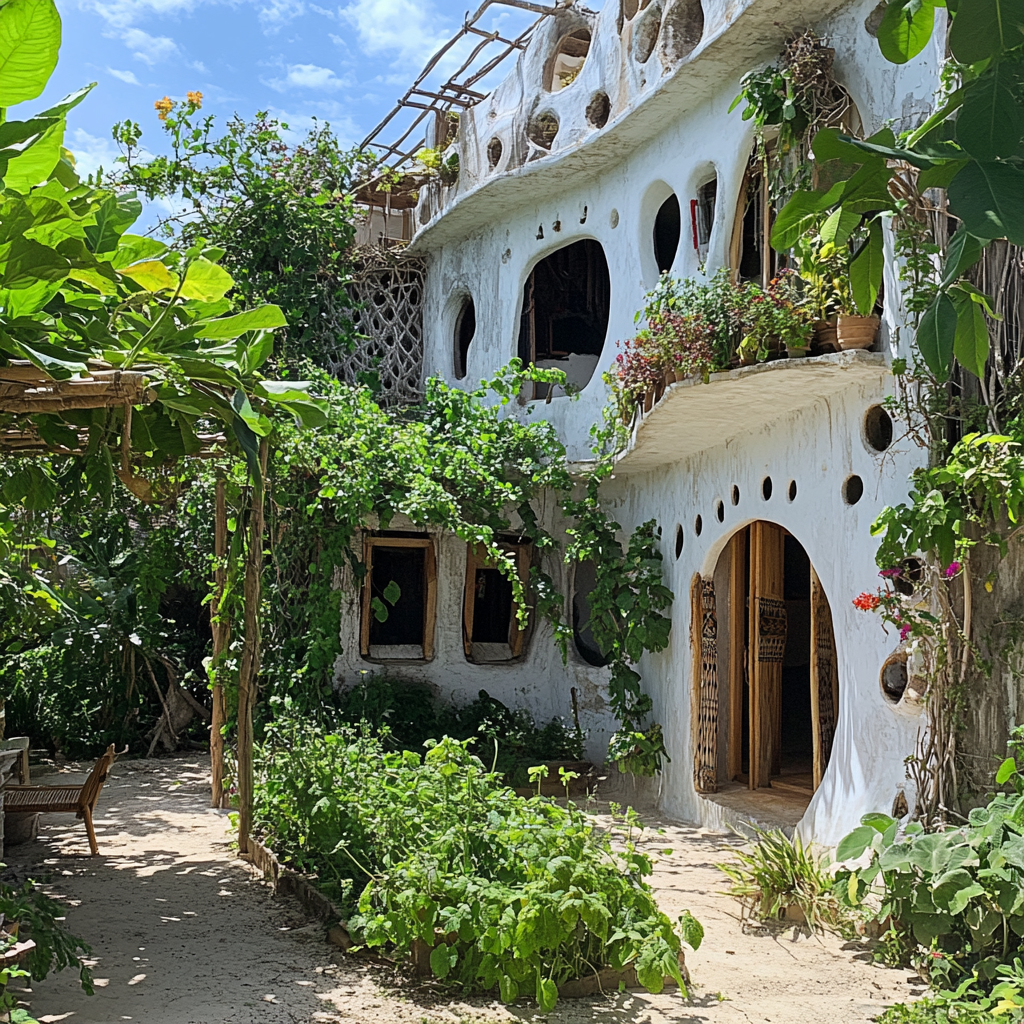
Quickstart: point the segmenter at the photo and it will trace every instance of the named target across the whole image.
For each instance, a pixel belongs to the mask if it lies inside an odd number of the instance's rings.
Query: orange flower
[[[201,91],[189,91],[186,95],[189,103],[198,109],[202,106],[203,94]]]
[[[158,112],[159,120],[166,120],[168,115],[174,107],[174,102],[166,95],[162,98],[154,103],[154,107]]]
[[[866,592],[859,595],[853,601],[854,606],[860,610],[865,611],[872,611],[876,609],[881,602],[878,596]]]

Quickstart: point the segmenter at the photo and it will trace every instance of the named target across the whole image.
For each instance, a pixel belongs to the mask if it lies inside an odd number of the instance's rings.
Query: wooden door
[[[749,611],[751,618],[749,661],[750,695],[750,763],[749,787],[753,789],[768,786],[773,773],[777,773],[781,754],[782,667],[787,635],[787,622],[784,595],[784,529],[766,522],[754,522],[750,529],[750,596]]]
[[[694,785],[698,793],[712,793],[717,791],[718,733],[718,688],[717,617],[714,584],[713,579],[703,579],[696,573],[691,584],[693,673]]]
[[[820,785],[830,758],[837,721],[838,705],[838,683],[837,654],[831,612],[821,584],[812,566],[811,573],[811,697],[813,742],[813,786],[815,790]]]

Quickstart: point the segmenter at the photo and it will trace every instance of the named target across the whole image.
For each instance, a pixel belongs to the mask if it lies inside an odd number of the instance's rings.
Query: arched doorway
[[[838,676],[835,640],[828,600],[805,550],[796,538],[775,524],[758,520],[737,532],[725,547],[712,577],[695,576],[691,590],[693,613],[695,758],[693,779],[698,792],[716,792],[725,785],[743,785],[753,791],[768,788],[810,798],[824,776],[831,754],[838,713]]]

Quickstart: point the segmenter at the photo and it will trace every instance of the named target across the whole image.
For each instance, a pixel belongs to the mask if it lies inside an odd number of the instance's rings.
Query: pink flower
[[[891,569],[884,569],[879,572],[879,576],[886,578],[895,578],[900,576],[902,570],[899,568],[893,568]]]
[[[912,631],[912,627],[908,624],[903,624],[900,628],[900,640],[905,641],[907,637],[910,633]]]
[[[952,561],[946,570],[944,574],[947,579],[956,575],[961,570],[961,564],[957,561]]]

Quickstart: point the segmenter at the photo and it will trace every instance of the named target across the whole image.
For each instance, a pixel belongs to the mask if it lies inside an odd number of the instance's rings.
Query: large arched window
[[[518,353],[524,364],[564,370],[568,387],[578,390],[586,386],[598,365],[606,337],[610,311],[610,280],[607,262],[601,244],[591,239],[584,239],[565,246],[548,255],[536,264],[525,281],[519,334]],[[531,398],[555,397],[564,393],[559,387],[549,396],[549,384],[536,384]]]

